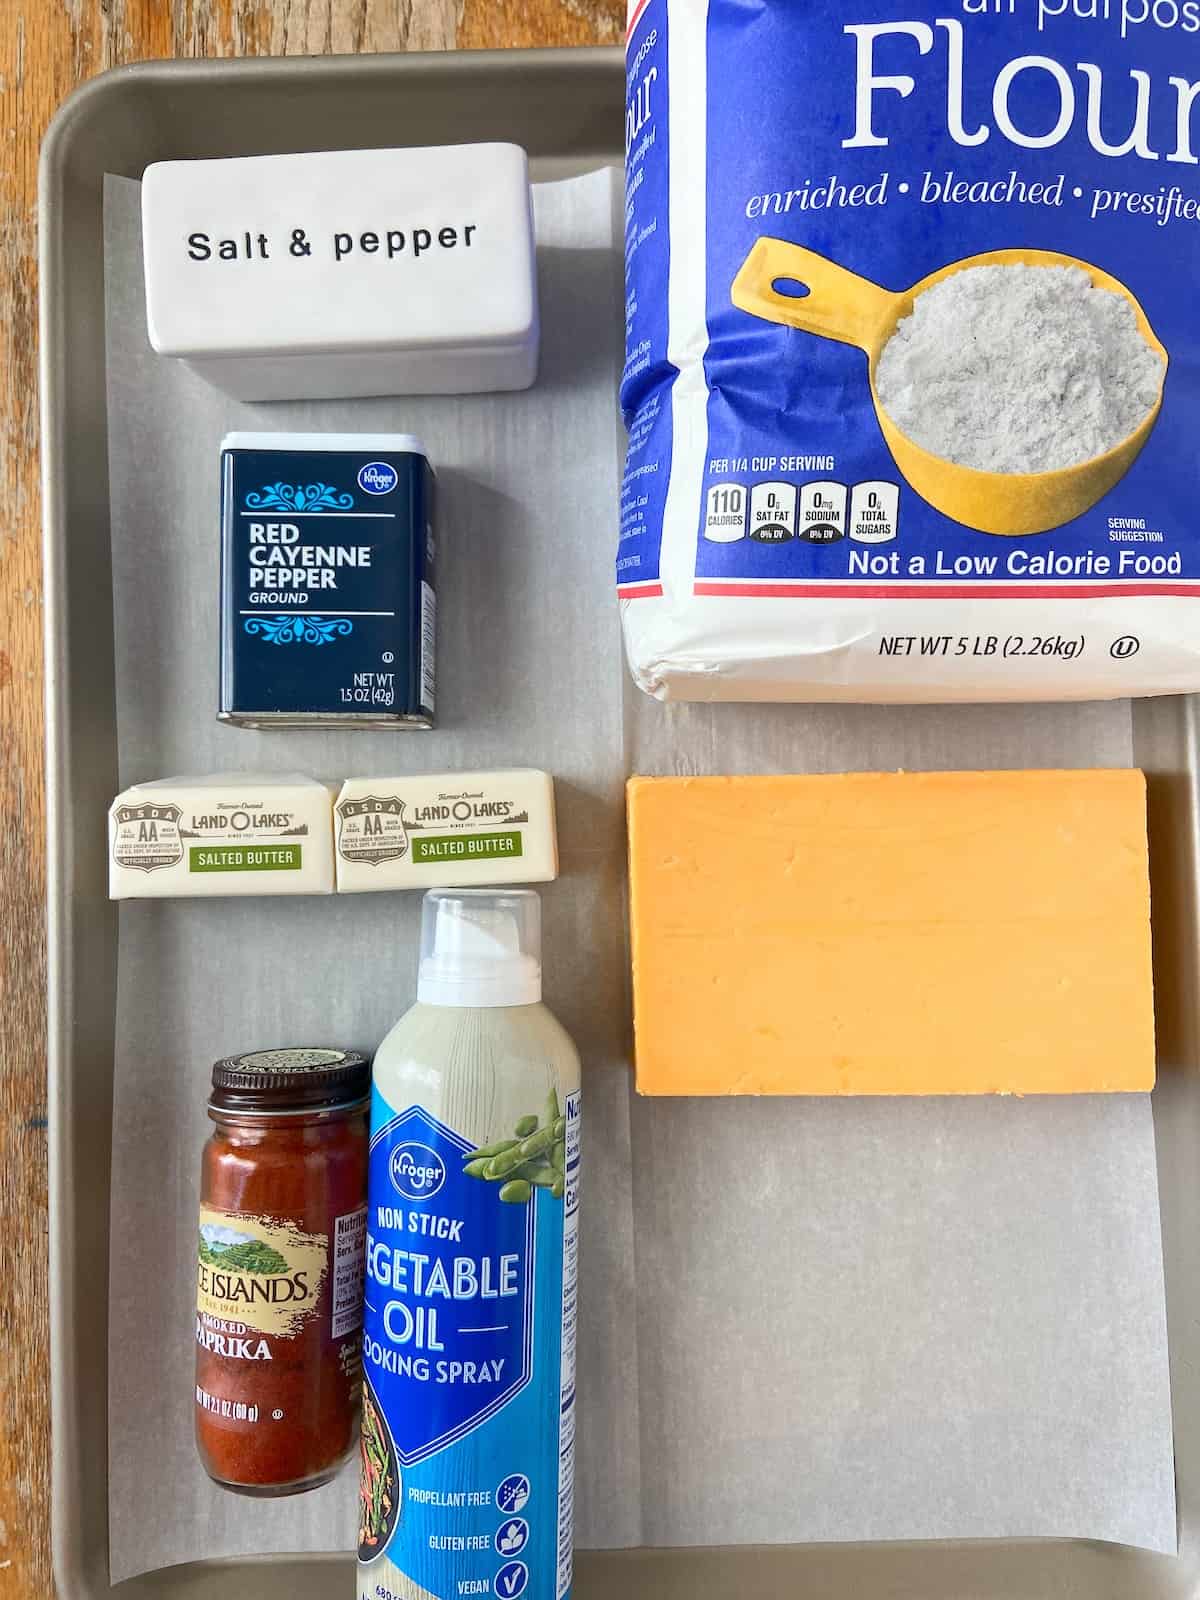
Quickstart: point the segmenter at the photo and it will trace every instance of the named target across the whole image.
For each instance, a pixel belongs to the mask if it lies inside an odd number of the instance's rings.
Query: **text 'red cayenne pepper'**
[[[209,1112],[215,1126],[203,1153],[199,1223],[197,1295],[196,1437],[203,1464],[212,1478],[229,1489],[272,1497],[308,1490],[331,1479],[356,1449],[361,1392],[361,1337],[369,1063],[360,1053],[329,1049],[277,1049],[225,1059],[214,1065]]]

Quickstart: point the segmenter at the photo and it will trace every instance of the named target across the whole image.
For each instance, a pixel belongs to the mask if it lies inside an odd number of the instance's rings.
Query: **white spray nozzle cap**
[[[533,890],[434,890],[425,894],[422,911],[421,953],[417,998],[423,1004],[452,1007],[504,1007],[538,1003],[541,998],[541,907],[539,895]]]

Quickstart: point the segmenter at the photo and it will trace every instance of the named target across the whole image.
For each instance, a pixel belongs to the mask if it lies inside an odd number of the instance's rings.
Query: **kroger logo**
[[[366,492],[373,495],[380,495],[388,493],[394,489],[398,480],[397,470],[386,462],[377,461],[366,464],[360,469],[357,480],[360,487]]]
[[[389,1172],[393,1186],[401,1196],[411,1200],[425,1200],[436,1194],[442,1187],[446,1177],[445,1163],[437,1152],[422,1143],[412,1142],[397,1146],[392,1152],[389,1163]]]

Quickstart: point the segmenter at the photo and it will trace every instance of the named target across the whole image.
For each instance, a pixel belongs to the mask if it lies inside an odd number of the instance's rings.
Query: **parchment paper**
[[[614,408],[621,306],[614,191],[608,173],[536,190],[544,354],[538,386],[518,396],[237,405],[146,345],[136,184],[109,178],[106,193],[110,450],[121,782],[218,769],[308,770],[318,776],[532,764],[556,773],[564,877],[545,891],[547,996],[585,1055],[586,1169],[579,1353],[578,1545],[588,1547],[1064,1535],[1175,1549],[1173,1461],[1153,1130],[1147,1098],[963,1101],[641,1101],[631,1092],[622,787],[626,773],[1130,764],[1128,707],[660,707],[631,689],[622,665],[611,561],[620,444]],[[412,998],[419,896],[374,896],[127,903],[121,907],[110,1311],[110,1555],[113,1580],[184,1560],[255,1552],[349,1550],[354,1534],[355,1475],[291,1502],[244,1502],[209,1485],[192,1446],[194,1232],[208,1067],[221,1053],[292,1041],[375,1045]],[[432,734],[260,733],[217,726],[217,447],[232,427],[416,431],[439,469],[439,730]]]

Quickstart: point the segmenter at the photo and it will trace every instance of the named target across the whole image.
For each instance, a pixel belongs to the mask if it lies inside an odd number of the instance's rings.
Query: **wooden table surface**
[[[138,59],[612,43],[623,35],[624,0],[0,0],[0,130],[5,144],[0,169],[0,450],[0,550],[0,1466],[0,1594],[36,1600],[51,1594],[48,1500],[47,1232],[43,898],[44,890],[40,538],[37,463],[35,172],[42,133],[56,107],[75,85],[106,68]]]

